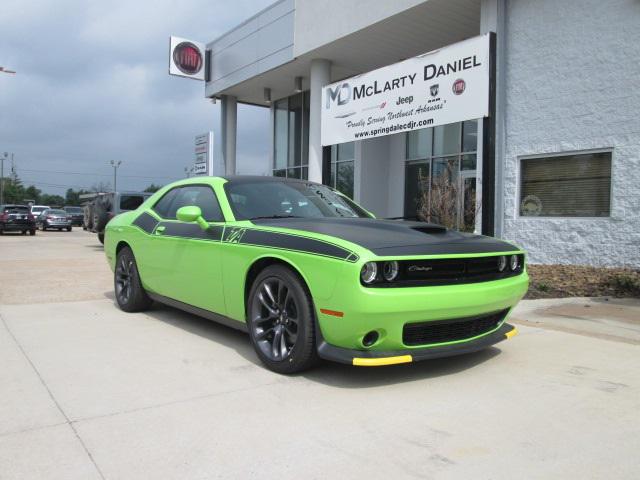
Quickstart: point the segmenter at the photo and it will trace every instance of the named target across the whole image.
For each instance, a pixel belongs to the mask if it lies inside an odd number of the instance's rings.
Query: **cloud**
[[[168,36],[173,34],[203,41],[212,40],[271,3],[271,0],[238,0],[231,2],[197,0],[188,2],[164,0],[148,2],[60,0],[4,0],[0,16],[2,39],[0,46],[0,65],[18,71],[16,76],[0,75],[0,151],[14,152],[18,173],[25,181],[51,193],[62,193],[66,186],[89,186],[100,181],[109,181],[112,171],[108,163],[112,159],[122,160],[118,183],[123,189],[142,189],[150,183],[164,183],[184,176],[183,168],[193,162],[193,136],[214,129],[219,132],[219,105],[213,105],[204,98],[204,84],[167,75]],[[245,173],[261,173],[268,169],[269,110],[240,105],[238,115],[238,169]]]

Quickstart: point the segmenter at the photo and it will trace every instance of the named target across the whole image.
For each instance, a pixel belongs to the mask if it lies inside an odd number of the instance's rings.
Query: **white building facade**
[[[366,1],[362,0],[281,0],[208,45],[209,57],[205,95],[222,101],[222,130],[220,140],[226,173],[235,173],[237,102],[256,105],[271,109],[271,156],[264,159],[271,174],[328,183],[349,195],[379,217],[415,217],[431,212],[443,180],[457,187],[449,201],[449,225],[462,230],[482,232],[516,242],[528,251],[531,263],[562,263],[640,266],[640,27],[640,4],[635,0],[427,0]],[[489,32],[495,32],[495,85],[491,99],[491,121],[477,119],[322,147],[320,130],[322,88],[333,82],[352,77]]]

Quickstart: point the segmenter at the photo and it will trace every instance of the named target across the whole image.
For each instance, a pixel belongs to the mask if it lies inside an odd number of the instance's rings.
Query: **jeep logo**
[[[332,88],[330,87],[326,88],[326,109],[330,108],[332,102],[337,102],[338,106],[344,105],[350,101],[351,95],[351,89],[349,83],[345,82]]]

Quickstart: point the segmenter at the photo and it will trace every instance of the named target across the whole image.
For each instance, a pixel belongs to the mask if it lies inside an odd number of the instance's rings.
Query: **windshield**
[[[371,217],[367,212],[346,197],[326,186],[317,184],[304,182],[262,181],[235,182],[231,181],[224,186],[232,209],[237,220],[242,220],[264,218],[283,218],[292,217],[315,218],[348,217]]]
[[[69,213],[83,213],[83,212],[82,208],[78,207],[65,207],[65,211],[66,211]]]
[[[32,207],[31,211],[33,212],[31,213],[39,213],[45,210],[47,208],[43,207]]]
[[[47,210],[47,214],[52,215],[66,215],[66,213],[64,210],[56,209],[49,209],[51,210]]]

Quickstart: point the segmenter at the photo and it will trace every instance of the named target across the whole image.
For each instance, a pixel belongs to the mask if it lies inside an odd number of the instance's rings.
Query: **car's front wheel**
[[[263,270],[254,281],[248,299],[248,316],[247,321],[251,341],[261,361],[270,369],[279,373],[288,374],[303,371],[313,366],[318,359],[315,341],[315,325],[312,300],[301,279],[290,269],[280,265],[273,265]]]
[[[127,312],[137,312],[145,310],[149,308],[152,302],[142,286],[136,261],[132,251],[129,247],[124,247],[118,252],[116,260],[116,266],[114,276],[114,285],[116,300],[121,309]]]

